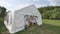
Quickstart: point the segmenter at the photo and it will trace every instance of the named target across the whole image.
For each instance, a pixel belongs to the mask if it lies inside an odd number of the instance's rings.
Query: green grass
[[[7,31],[7,30],[3,22],[4,22],[3,18],[0,18],[0,34],[3,34],[1,33],[6,31]]]
[[[43,19],[43,23],[50,24],[56,26],[60,26],[60,20],[55,20],[47,19]]]
[[[55,20],[43,19],[43,25],[40,26],[36,25],[35,25],[24,30],[16,33],[14,34],[60,34],[60,20]]]
[[[31,27],[27,28],[24,30],[20,31],[14,34],[60,34],[60,20],[53,20],[47,19],[43,19],[43,24],[41,26],[35,25]],[[7,31],[4,25],[2,25],[0,29],[1,33],[1,34],[4,33],[4,34],[8,32],[5,31]]]

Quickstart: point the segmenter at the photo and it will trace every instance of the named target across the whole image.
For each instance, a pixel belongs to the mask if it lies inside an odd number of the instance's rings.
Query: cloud
[[[33,2],[39,2],[41,0],[30,0]]]
[[[42,4],[35,4],[35,5],[37,8],[46,6],[48,5]]]
[[[20,9],[28,5],[33,3],[30,0],[8,0],[8,1],[7,0],[0,0],[0,6],[6,7],[9,10],[13,11],[18,9]],[[13,1],[14,1],[14,2]],[[12,2],[13,2],[13,3]]]
[[[57,5],[57,1],[56,3],[57,0],[49,0],[51,6],[52,5],[54,6]]]
[[[32,4],[18,4],[20,5],[16,5],[13,7],[12,8],[13,11],[23,8]]]
[[[10,10],[10,8],[12,5],[4,0],[0,0],[0,6],[4,7]]]
[[[51,2],[55,2],[57,0],[48,0]]]
[[[54,6],[57,5],[57,2],[55,2],[59,0],[0,0],[0,6],[6,7],[8,10],[14,11],[18,9],[25,8],[23,7],[27,6],[31,4],[35,4],[35,5],[37,8],[42,6],[43,8],[43,6],[52,5]]]
[[[43,7],[49,5],[49,4],[48,0],[33,0],[33,2],[36,6],[37,7]]]

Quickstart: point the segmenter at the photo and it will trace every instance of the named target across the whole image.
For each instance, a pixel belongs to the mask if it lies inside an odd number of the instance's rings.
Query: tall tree
[[[5,17],[6,15],[6,8],[5,7],[1,7],[1,12],[0,10],[1,14],[0,12],[0,17]]]

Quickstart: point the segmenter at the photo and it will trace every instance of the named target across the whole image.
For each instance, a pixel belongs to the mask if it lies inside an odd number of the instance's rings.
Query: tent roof
[[[14,11],[18,11],[29,7],[31,7],[36,5],[32,4],[30,5],[29,5],[20,9]]]

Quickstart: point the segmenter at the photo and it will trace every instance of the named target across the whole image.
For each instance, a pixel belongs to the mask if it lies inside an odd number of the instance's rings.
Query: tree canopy
[[[41,12],[43,18],[50,19],[60,19],[60,6],[48,6],[46,7],[42,7],[37,9]]]
[[[6,13],[6,8],[5,7],[1,7],[0,5],[0,17],[5,17]]]

